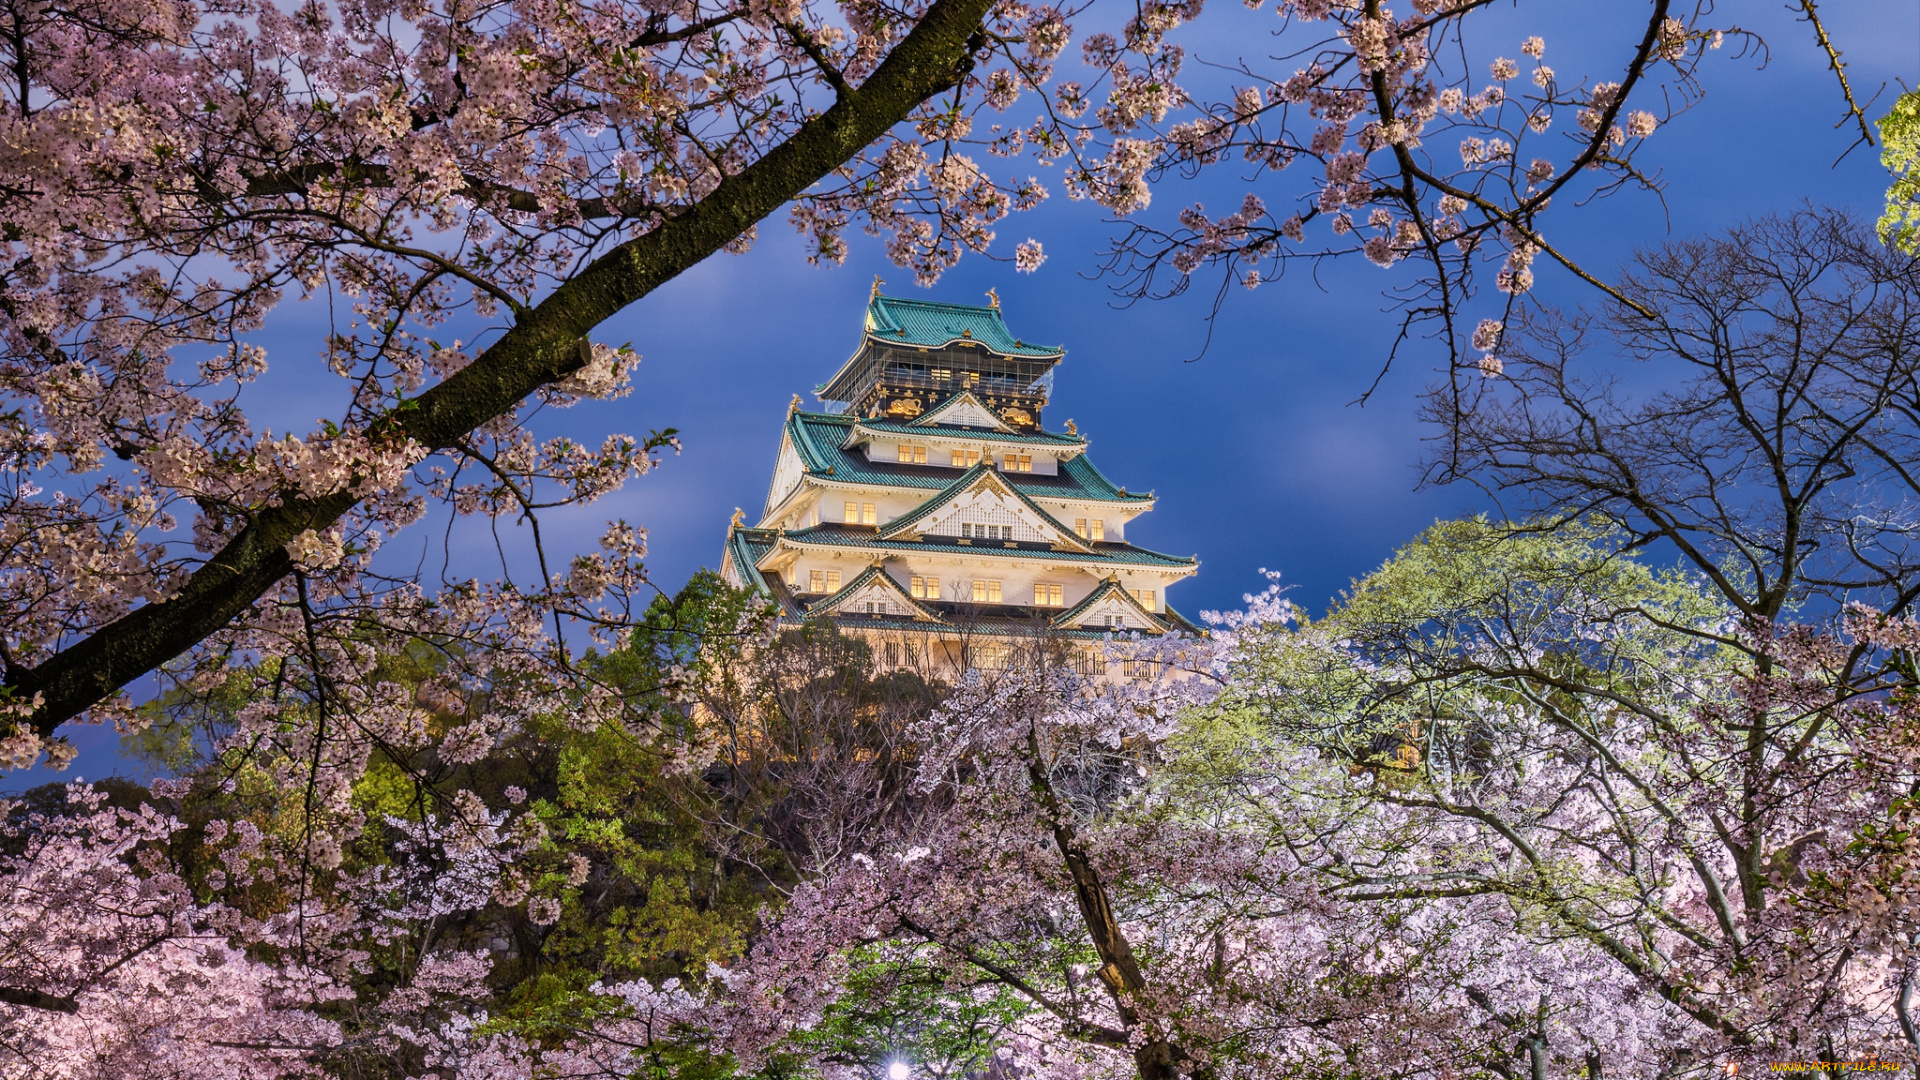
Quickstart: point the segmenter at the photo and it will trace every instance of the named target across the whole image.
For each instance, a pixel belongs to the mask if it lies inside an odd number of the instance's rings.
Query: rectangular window
[[[1105,616],[1105,625],[1107,629],[1125,629],[1127,624],[1124,616],[1120,615],[1110,614]]]
[[[837,592],[841,587],[841,574],[839,570],[827,570],[825,573],[825,591],[830,592]]]
[[[950,369],[940,368],[933,368],[930,373],[932,378],[938,380],[945,380],[951,378],[952,373]]]
[[[974,602],[1001,603],[1003,597],[1002,582],[997,580],[976,580],[972,582],[971,592]]]
[[[1156,590],[1132,590],[1135,599],[1148,611],[1155,611]]]
[[[913,448],[907,444],[899,444],[897,447],[897,460],[901,463],[912,463],[912,452]]]
[[[925,599],[936,600],[940,599],[940,586],[937,578],[930,576],[925,577],[915,576],[910,579],[910,595],[917,599]]]
[[[877,523],[876,507],[874,503],[862,503],[860,513],[860,523],[869,525],[873,525]]]
[[[859,523],[859,504],[855,502],[849,501],[844,503],[844,512],[843,521],[847,524],[855,524]]]
[[[917,464],[925,464],[928,460],[927,456],[928,452],[927,447],[919,445],[913,446],[913,461]]]
[[[1127,660],[1122,663],[1124,674],[1127,678],[1136,679],[1149,679],[1155,675],[1156,663],[1151,660]]]
[[[821,593],[825,591],[825,581],[824,572],[819,569],[813,569],[808,572],[809,591],[813,593]]]
[[[998,603],[1002,601],[1002,583],[997,580],[992,580],[987,582],[988,590],[988,602],[993,603]]]
[[[983,670],[1001,670],[1009,666],[1011,659],[1011,645],[1005,642],[984,641],[971,645],[968,650],[971,666]]]
[[[1063,606],[1063,587],[1058,584],[1052,584],[1034,583],[1034,605],[1056,607]]]
[[[950,454],[951,467],[966,468],[979,464],[980,454],[978,450],[952,450]]]
[[[1002,470],[1008,472],[1032,472],[1032,456],[1028,454],[1007,453],[1002,460]]]
[[[1104,523],[1103,519],[1090,519],[1089,523],[1090,533],[1090,539],[1097,542],[1104,540]]]
[[[1075,534],[1083,539],[1088,537],[1088,519],[1084,518],[1075,518],[1073,522],[1073,530]]]
[[[927,462],[927,448],[923,446],[904,444],[899,444],[897,448],[897,460],[901,463],[918,463],[923,464]]]

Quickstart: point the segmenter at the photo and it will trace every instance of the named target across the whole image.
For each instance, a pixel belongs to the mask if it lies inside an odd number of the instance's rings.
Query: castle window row
[[[1074,532],[1083,539],[1089,539],[1095,541],[1104,541],[1104,519],[1074,518]]]
[[[848,524],[861,524],[872,525],[877,524],[876,504],[870,502],[862,503],[848,501],[844,503],[844,512],[843,523]]]
[[[998,459],[998,467],[1004,472],[1031,473],[1035,471],[1034,456],[1030,453],[1007,452]],[[928,464],[930,460],[930,449],[925,445],[902,443],[896,445],[896,462],[903,464]],[[949,465],[954,468],[970,468],[980,463],[983,454],[978,450],[953,449],[949,451]]]

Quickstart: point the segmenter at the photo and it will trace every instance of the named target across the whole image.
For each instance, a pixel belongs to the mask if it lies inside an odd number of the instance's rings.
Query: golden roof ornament
[[[996,310],[1000,309],[1000,299],[997,294],[997,291],[993,288],[989,288],[986,293],[988,299],[992,308]]]
[[[884,283],[883,279],[876,273],[872,284],[870,298],[878,298],[880,295],[880,288]]]
[[[1065,421],[1065,429],[1068,434],[1078,434],[1074,420],[1070,418]]]
[[[744,519],[744,510],[736,506],[732,516],[731,523],[732,527],[739,527],[743,525]]]
[[[801,395],[793,394],[789,407],[788,414],[790,416],[799,410],[801,403]]]

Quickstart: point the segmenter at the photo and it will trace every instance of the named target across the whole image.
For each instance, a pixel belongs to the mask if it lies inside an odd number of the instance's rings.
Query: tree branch
[[[475,361],[369,426],[369,438],[390,443],[410,440],[432,452],[452,448],[471,430],[507,412],[538,388],[563,378],[583,365],[579,340],[595,326],[713,254],[874,142],[926,100],[959,83],[971,65],[972,44],[992,0],[937,0],[870,78],[756,162],[721,181],[712,194],[654,230],[606,252],[525,314]],[[342,491],[313,498],[293,498],[256,512],[247,525],[167,599],[148,604],[100,628],[28,671],[16,671],[5,687],[23,698],[43,697],[27,724],[43,735],[231,623],[293,568],[285,545],[304,530],[326,528],[356,506],[361,496]]]

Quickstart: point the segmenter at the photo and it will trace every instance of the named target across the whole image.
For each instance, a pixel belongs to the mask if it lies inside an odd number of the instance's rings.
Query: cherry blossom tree
[[[1086,191],[1123,216],[1145,206],[1154,179],[1234,168],[1248,177],[1245,198],[1225,214],[1196,205],[1179,210],[1177,223],[1140,218],[1116,239],[1105,264],[1125,296],[1144,298],[1182,293],[1209,267],[1217,277],[1216,311],[1234,284],[1250,289],[1280,277],[1291,264],[1358,255],[1383,268],[1406,262],[1417,269],[1393,278],[1388,294],[1402,313],[1400,335],[1381,369],[1410,337],[1434,337],[1449,362],[1449,382],[1459,391],[1499,367],[1505,322],[1524,310],[1541,260],[1629,308],[1639,302],[1555,237],[1549,206],[1577,206],[1628,188],[1657,193],[1662,183],[1635,163],[1637,152],[1706,91],[1702,65],[1730,39],[1739,55],[1769,47],[1709,5],[1642,4],[1634,17],[1621,12],[1612,69],[1583,73],[1557,69],[1540,34],[1491,41],[1483,28],[1488,4],[1417,0],[1398,13],[1377,0],[1249,0],[1247,7],[1278,17],[1269,57],[1208,57],[1230,71],[1227,91],[1187,95],[1177,52],[1156,65],[1122,75],[1116,66],[1136,39],[1088,39],[1088,61],[1114,70],[1115,91],[1103,102],[1071,83],[1059,86],[1059,106],[1073,114],[1094,107],[1110,151],[1081,180]],[[1795,5],[1837,82],[1843,123],[1870,147],[1874,140],[1839,55],[1812,2]],[[1155,39],[1171,17],[1154,20],[1133,34]],[[1489,274],[1494,294],[1477,301]]]
[[[61,722],[79,715],[133,722],[119,688],[198,646],[197,658],[313,652],[344,620],[426,636],[418,585],[372,572],[378,545],[442,498],[458,513],[535,518],[542,506],[590,500],[644,470],[672,435],[536,442],[520,425],[527,407],[619,393],[635,355],[590,341],[593,327],[709,254],[748,243],[758,222],[784,205],[893,233],[896,256],[936,271],[1032,190],[1004,190],[957,156],[928,159],[989,84],[1044,81],[1067,36],[1061,12],[965,0],[907,7],[498,7],[198,5],[24,9],[12,14],[9,118],[18,146],[4,211],[7,417],[5,680],[14,759],[28,760]],[[253,338],[291,294],[332,306],[333,328],[317,352],[352,391],[348,410],[307,435],[255,431],[239,396],[267,362]],[[499,632],[505,654],[541,626],[507,610],[618,619],[591,606],[610,586],[629,584],[640,534],[616,528],[608,560],[549,572],[528,591],[470,586],[461,629],[469,638]],[[964,109],[926,104],[946,90],[961,91]]]
[[[1913,1057],[1894,1005],[1905,985],[1906,944],[1893,949],[1879,923],[1833,918],[1803,900],[1806,883],[1862,875],[1855,837],[1885,834],[1914,784],[1905,697],[1868,692],[1848,674],[1860,643],[1879,653],[1906,630],[1880,630],[1848,640],[1809,626],[1750,624],[1694,575],[1653,571],[1624,550],[1626,535],[1601,526],[1570,526],[1529,536],[1479,520],[1438,525],[1369,577],[1323,622],[1270,636],[1246,654],[1248,667],[1229,693],[1223,715],[1244,717],[1247,746],[1312,747],[1350,762],[1351,780],[1339,797],[1399,822],[1399,866],[1331,842],[1311,860],[1335,880],[1329,892],[1345,900],[1504,898],[1519,937],[1613,963],[1633,986],[1658,995],[1692,1023],[1644,1068],[1785,1055]],[[1266,794],[1273,774],[1256,763],[1227,773],[1235,788],[1290,802],[1291,791]]]

